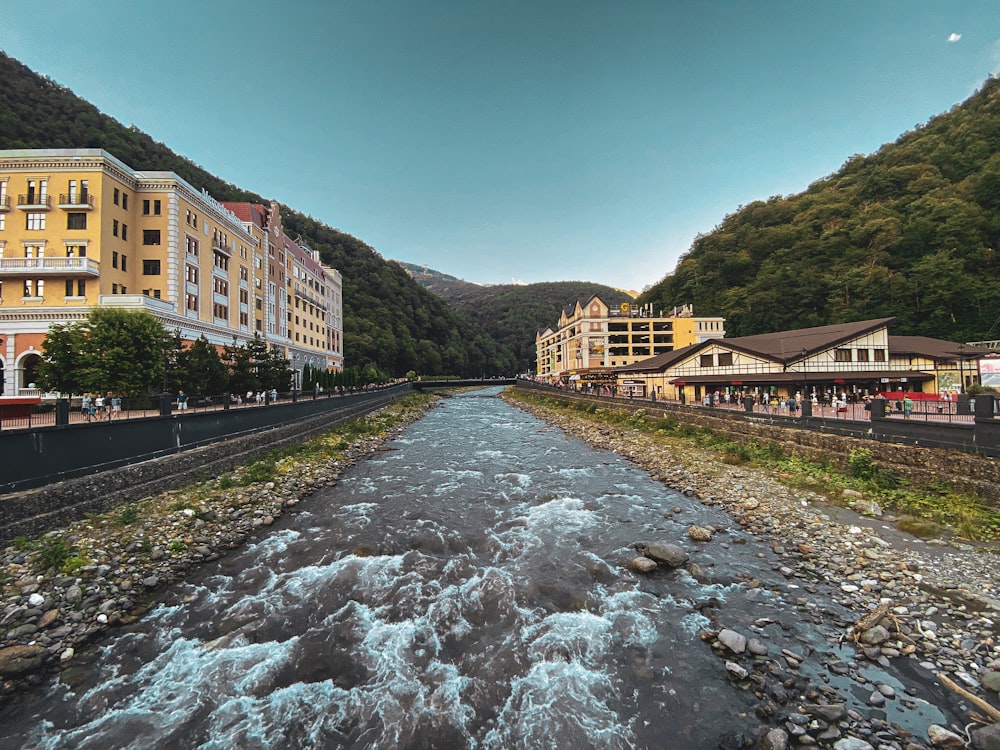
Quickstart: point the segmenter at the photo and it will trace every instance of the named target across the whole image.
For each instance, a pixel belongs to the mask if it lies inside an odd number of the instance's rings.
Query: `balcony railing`
[[[23,194],[18,196],[18,208],[25,210],[47,210],[51,208],[51,196],[44,194]]]
[[[83,257],[44,257],[40,258],[0,258],[0,276],[27,276],[34,277],[40,275],[84,275],[99,276],[100,270],[100,264],[95,260]]]
[[[0,211],[10,211],[10,196],[4,195],[0,197]]]
[[[88,193],[82,194],[60,194],[58,206],[65,209],[94,209],[94,200],[92,195]]]

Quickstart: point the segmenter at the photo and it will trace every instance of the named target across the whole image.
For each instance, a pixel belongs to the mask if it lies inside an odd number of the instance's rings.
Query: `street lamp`
[[[803,375],[803,389],[800,407],[802,417],[812,417],[812,403],[808,393],[808,373],[806,363],[807,349],[803,348],[801,351],[801,363]]]
[[[958,346],[958,352],[959,356],[958,361],[960,378],[959,387],[959,392],[963,394],[965,390],[964,375],[964,344],[960,343]]]

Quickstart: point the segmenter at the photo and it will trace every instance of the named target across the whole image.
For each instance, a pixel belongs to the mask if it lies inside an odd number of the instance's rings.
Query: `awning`
[[[912,371],[888,371],[823,372],[810,372],[736,373],[724,375],[684,376],[669,380],[670,385],[709,385],[713,384],[722,385],[738,384],[745,386],[778,384],[829,383],[843,384],[880,382],[884,379],[893,382],[905,380],[909,382],[921,382],[935,379],[935,374]]]

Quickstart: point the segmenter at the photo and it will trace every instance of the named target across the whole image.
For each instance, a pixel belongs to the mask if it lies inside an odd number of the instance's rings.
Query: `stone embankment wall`
[[[633,413],[641,410],[650,415],[673,418],[679,422],[709,429],[745,444],[758,444],[776,443],[788,455],[799,456],[813,461],[829,463],[840,469],[847,469],[851,451],[858,448],[866,448],[879,468],[891,471],[912,484],[920,486],[943,484],[960,491],[971,492],[988,501],[993,508],[1000,508],[1000,460],[951,450],[885,443],[869,439],[840,435],[784,424],[793,420],[750,416],[740,412],[643,401],[631,402],[546,389],[537,391],[543,395],[593,403],[604,409],[615,409]]]
[[[299,442],[304,438],[330,429],[338,424],[383,407],[394,398],[388,397],[358,404],[349,409],[325,413],[312,418],[151,460],[143,461],[116,469],[60,482],[24,492],[8,494],[0,498],[0,544],[21,536],[32,538],[90,515],[106,512],[118,506],[226,472],[267,452]]]

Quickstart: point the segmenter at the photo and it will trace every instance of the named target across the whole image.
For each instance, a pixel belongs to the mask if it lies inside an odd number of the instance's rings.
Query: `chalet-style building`
[[[857,398],[878,393],[905,391],[956,395],[979,381],[979,361],[994,353],[989,349],[924,337],[890,336],[887,329],[896,318],[878,319],[727,339],[707,340],[615,369],[618,394],[699,402],[708,394],[767,394],[770,398],[802,393],[823,400],[831,392]]]

